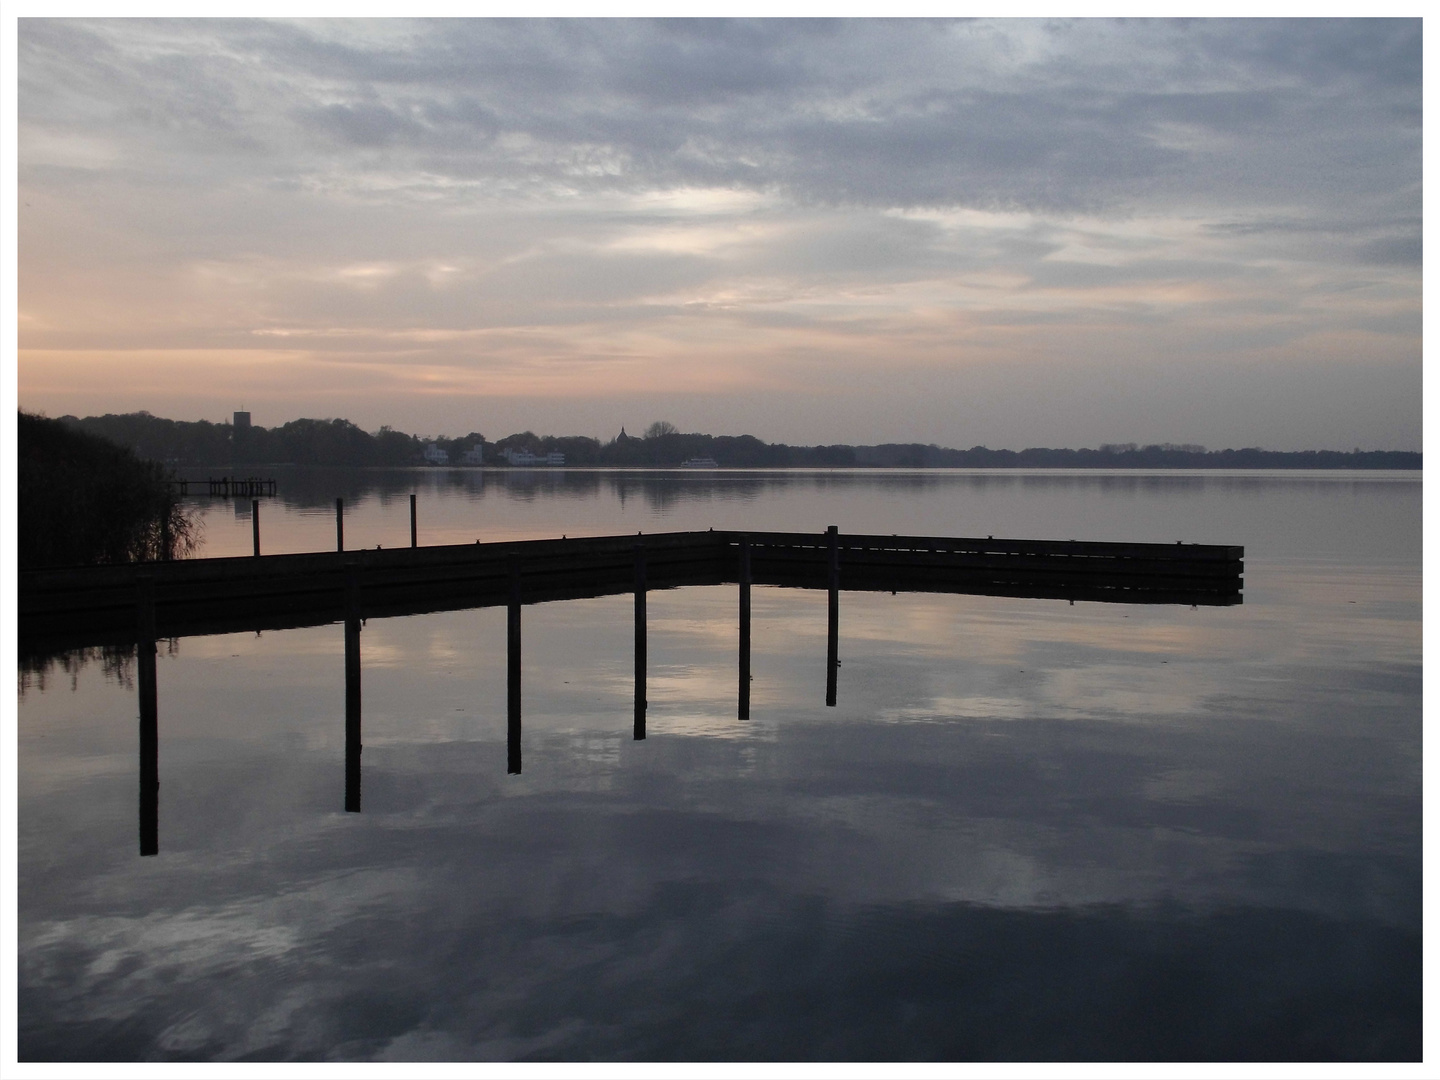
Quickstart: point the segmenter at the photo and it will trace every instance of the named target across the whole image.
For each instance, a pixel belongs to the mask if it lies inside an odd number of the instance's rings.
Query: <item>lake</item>
[[[1421,482],[1419,473],[776,472],[505,470],[274,470],[280,494],[259,501],[264,553],[334,549],[336,497],[344,498],[346,548],[409,545],[409,494],[416,493],[420,544],[711,528],[1234,544],[1247,548],[1243,606],[1147,606],[941,594],[841,592],[838,705],[825,707],[827,609],[824,591],[754,589],[750,719],[737,720],[737,589],[724,585],[651,592],[648,600],[648,738],[633,740],[632,599],[622,595],[524,608],[524,772],[506,771],[506,612],[500,607],[368,621],[363,631],[363,810],[345,812],[344,632],[341,625],[162,641],[158,660],[159,854],[139,856],[137,710],[134,656],[82,651],[20,673],[18,716],[18,1035],[22,1060],[708,1060],[1416,1059],[1421,1056],[1422,805]],[[209,556],[251,553],[251,501],[194,497]]]

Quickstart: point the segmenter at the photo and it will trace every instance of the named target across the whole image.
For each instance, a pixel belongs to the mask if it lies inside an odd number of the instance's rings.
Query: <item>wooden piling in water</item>
[[[137,684],[139,703],[139,844],[141,857],[158,855],[158,714],[156,664],[156,632],[154,579],[149,576],[137,580]]]
[[[643,545],[637,543],[634,547],[634,681],[634,740],[642,740],[646,738],[647,689],[646,685],[647,659],[646,593],[647,589],[645,551]]]
[[[510,575],[510,591],[507,616],[507,771],[511,774],[520,774],[521,768],[521,582],[519,557],[511,555],[509,559]]]
[[[827,530],[828,556],[828,625],[826,705],[833,708],[836,704],[837,698],[838,666],[839,553],[838,548],[838,526],[830,525]]]
[[[738,573],[739,585],[739,664],[738,719],[749,720],[750,710],[751,656],[751,557],[749,536],[740,536]]]
[[[252,524],[253,556],[258,558],[261,554],[259,512],[259,503],[258,499],[252,499]]]
[[[410,523],[410,546],[412,549],[418,547],[417,536],[417,497],[415,493],[411,493],[409,497]]]
[[[352,566],[347,569],[346,584],[345,655],[345,811],[358,813],[361,809],[361,759],[362,753],[361,662],[360,646],[361,620],[358,567]]]
[[[336,548],[337,552],[343,552],[343,498],[337,496],[336,501]]]

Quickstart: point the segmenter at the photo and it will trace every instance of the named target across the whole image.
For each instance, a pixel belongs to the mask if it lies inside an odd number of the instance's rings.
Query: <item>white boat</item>
[[[698,457],[688,459],[681,463],[682,468],[702,469],[700,468],[710,469],[719,468],[718,462],[714,459],[709,457]]]

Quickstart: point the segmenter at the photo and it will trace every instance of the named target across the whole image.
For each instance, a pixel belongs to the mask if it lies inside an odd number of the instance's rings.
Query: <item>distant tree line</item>
[[[808,446],[767,443],[749,435],[725,436],[679,432],[672,424],[657,421],[641,437],[622,433],[606,443],[592,437],[516,433],[492,442],[475,430],[464,436],[427,438],[383,427],[373,434],[344,419],[298,419],[275,428],[235,427],[228,423],[174,421],[143,412],[87,418],[61,417],[61,423],[128,448],[140,457],[169,464],[228,468],[266,464],[345,466],[408,466],[425,464],[424,451],[431,442],[447,452],[452,463],[477,444],[483,448],[485,465],[505,466],[505,449],[527,450],[535,454],[564,453],[567,466],[672,467],[692,458],[713,458],[721,467],[1046,468],[1421,469],[1422,454],[1409,451],[1270,451],[1254,448],[1212,451],[1192,444],[1106,444],[1094,449],[1031,448],[1019,451],[992,450],[980,445],[964,450],[914,443]]]
[[[145,561],[181,557],[192,552],[198,544],[198,526],[170,493],[164,467],[108,440],[54,420],[20,412],[17,430],[17,561],[20,568]]]
[[[166,420],[143,412],[82,418],[66,416],[59,419],[69,426],[129,448],[141,457],[174,465],[197,465],[228,467],[236,465],[289,463],[298,465],[401,466],[421,463],[424,446],[418,438],[383,427],[372,435],[345,419],[299,419],[271,429],[253,425],[237,429],[230,422]]]
[[[1407,451],[1310,451],[1288,452],[1248,448],[1211,451],[1199,446],[1108,444],[1095,449],[1029,448],[1021,451],[992,450],[980,445],[964,451],[921,444],[887,444],[878,446],[853,448],[857,466],[896,467],[1002,468],[1237,469],[1421,469],[1422,453]]]

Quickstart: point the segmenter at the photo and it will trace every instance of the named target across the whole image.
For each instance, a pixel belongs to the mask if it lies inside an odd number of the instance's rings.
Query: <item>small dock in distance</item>
[[[849,591],[943,592],[1136,604],[1234,605],[1242,602],[1244,548],[1236,546],[840,534],[834,527],[822,533],[708,531],[645,534],[257,556],[22,571],[19,575],[18,626],[22,651],[136,641],[136,604],[142,588],[153,598],[156,632],[163,637],[324,624],[346,619],[357,609],[363,619],[510,604],[516,577],[525,604],[695,585],[752,584]]]
[[[191,494],[193,486],[195,495],[204,492],[211,496],[242,498],[249,497],[274,496],[276,492],[276,480],[272,478],[226,476],[201,480],[178,478],[167,481],[173,495],[187,496]]]

